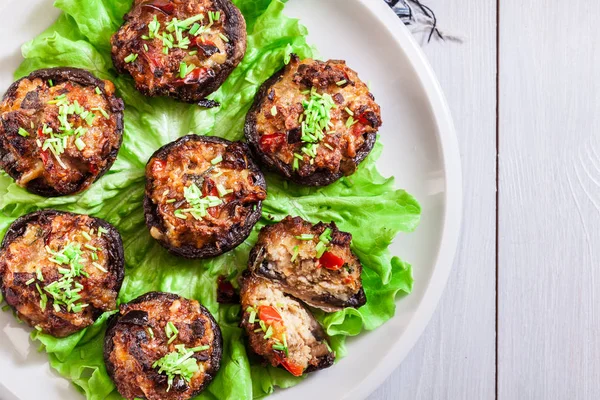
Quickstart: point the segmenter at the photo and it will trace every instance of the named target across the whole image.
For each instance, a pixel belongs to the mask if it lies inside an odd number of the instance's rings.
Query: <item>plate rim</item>
[[[341,398],[345,400],[364,399],[380,387],[395,369],[399,367],[422,334],[432,318],[444,292],[456,256],[461,229],[463,200],[462,169],[458,139],[448,103],[434,71],[424,53],[412,34],[392,10],[384,1],[356,0],[363,6],[372,11],[374,15],[382,24],[407,55],[424,90],[438,129],[437,134],[441,148],[440,155],[443,161],[445,190],[444,191],[444,213],[442,234],[432,274],[421,300],[408,323],[406,329],[390,347],[389,351],[355,388]]]

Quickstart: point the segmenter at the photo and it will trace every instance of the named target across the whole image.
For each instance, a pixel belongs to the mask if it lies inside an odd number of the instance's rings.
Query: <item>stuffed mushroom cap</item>
[[[113,226],[100,219],[89,216],[51,210],[43,210],[26,215],[18,219],[9,227],[0,249],[0,288],[6,301],[15,311],[19,318],[38,330],[57,337],[65,337],[90,325],[104,312],[115,309],[118,293],[124,277],[124,258],[122,242],[119,234]]]
[[[340,231],[333,222],[328,224],[321,222],[315,225],[298,217],[287,216],[281,222],[261,228],[257,241],[249,256],[249,269],[254,273],[271,281],[287,294],[291,295],[314,307],[330,312],[337,311],[346,307],[358,308],[367,302],[361,279],[362,266],[359,259],[352,251],[350,247],[352,236],[348,233]]]
[[[0,105],[0,166],[21,186],[33,193],[45,196],[59,196],[73,194],[85,190],[112,166],[122,141],[124,102],[115,96],[115,87],[110,81],[98,79],[87,71],[74,68],[49,68],[35,71],[13,83],[4,96]]]
[[[366,84],[361,81],[356,72],[349,68],[344,61],[336,60],[322,61],[309,59],[301,60],[293,54],[290,62],[262,85],[246,118],[245,135],[252,150],[263,164],[290,180],[303,185],[318,186],[328,185],[343,176],[351,175],[373,148],[376,138],[376,133],[382,122],[380,108]]]
[[[128,400],[137,398],[152,400],[187,400],[197,395],[208,386],[219,370],[222,352],[222,338],[220,328],[208,310],[196,301],[187,299],[171,293],[150,292],[120,306],[119,312],[109,322],[104,345],[104,358],[108,374],[114,382],[120,394]]]
[[[262,213],[262,202],[266,197],[266,183],[264,177],[252,160],[247,146],[241,142],[231,142],[218,137],[187,135],[159,149],[149,160],[146,169],[147,182],[144,203],[146,222],[152,237],[174,254],[189,258],[205,258],[217,256],[236,247],[247,238]]]
[[[243,313],[241,325],[247,332],[251,349],[272,365],[283,368],[295,376],[329,367],[334,363],[335,354],[329,347],[326,334],[309,310],[298,300],[286,295],[275,285],[268,280],[247,272],[242,276],[241,289],[241,302]]]
[[[133,78],[137,89],[147,96],[169,96],[185,102],[197,102],[218,89],[244,56],[246,48],[246,27],[244,18],[238,9],[228,0],[135,0],[129,13],[124,16],[125,23],[112,38],[112,57],[115,66],[120,73],[129,73]]]

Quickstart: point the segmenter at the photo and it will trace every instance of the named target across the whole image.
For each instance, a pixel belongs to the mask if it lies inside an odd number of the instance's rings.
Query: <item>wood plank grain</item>
[[[600,399],[600,307],[597,294],[600,281],[600,155],[600,34],[597,29],[597,21],[600,16],[600,3],[596,1],[574,0],[564,4],[542,0],[528,1],[526,7],[521,0],[500,0],[500,100],[499,287],[499,331],[498,386],[500,399]]]
[[[431,0],[425,3],[435,10],[445,30],[466,37],[464,44],[434,43],[423,47],[437,74],[446,95],[454,118],[461,149],[464,186],[464,204],[463,233],[452,274],[438,309],[427,329],[405,361],[369,399],[453,399],[493,399],[495,394],[495,265],[496,99],[496,1],[464,0]]]

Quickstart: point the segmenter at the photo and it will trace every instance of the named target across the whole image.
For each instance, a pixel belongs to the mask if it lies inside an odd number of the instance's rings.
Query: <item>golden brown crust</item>
[[[46,196],[57,196],[71,194],[85,190],[111,167],[115,159],[122,140],[123,120],[123,102],[114,95],[114,86],[111,82],[98,79],[86,71],[72,68],[50,68],[36,71],[14,83],[6,93],[0,106],[0,166],[20,185],[34,193]],[[85,112],[94,116],[90,123],[77,114],[70,113],[67,121],[72,129],[81,128],[83,133],[70,135],[63,140],[66,145],[63,153],[53,154],[52,149],[45,146],[48,140],[63,132],[64,125],[59,118],[60,96],[69,104],[78,103]]]
[[[145,203],[146,222],[152,236],[173,253],[190,258],[202,258],[213,257],[234,248],[244,240],[260,217],[262,201],[266,198],[266,185],[263,175],[251,159],[246,145],[240,142],[230,142],[221,138],[193,135],[188,135],[159,149],[150,159],[146,168],[146,188]],[[193,187],[197,188],[202,197],[216,199],[220,204],[207,208],[203,216],[189,211],[192,207],[185,192]]]
[[[133,78],[139,91],[150,96],[170,96],[185,102],[197,102],[217,89],[225,80],[242,59],[246,49],[246,27],[244,18],[238,9],[228,0],[136,0],[130,12],[124,17],[125,23],[112,38],[112,57],[117,70],[122,73],[129,73]],[[188,38],[190,42],[187,48],[171,47],[165,55],[163,37],[173,34],[175,44],[179,43],[175,33],[166,30],[167,25],[176,17],[180,22],[198,15],[204,15],[203,19],[196,22],[204,27],[205,31],[199,35],[190,34],[189,30],[183,30],[182,39]],[[159,37],[150,37],[149,27],[155,16],[160,24],[158,31]],[[194,70],[183,78],[180,74],[180,62],[195,66]],[[218,19],[211,24],[210,13],[218,12]],[[129,63],[125,60],[132,54],[138,57]]]
[[[281,367],[298,376],[304,373],[326,368],[332,365],[335,359],[335,353],[330,350],[327,343],[327,336],[322,328],[310,312],[297,300],[286,295],[273,284],[267,280],[246,272],[242,279],[241,290],[241,302],[243,313],[241,325],[247,332],[250,346],[255,353],[263,357],[272,365]],[[287,348],[287,352],[279,347],[283,345]],[[281,319],[269,319],[274,316]]]
[[[359,79],[357,74],[342,61],[332,60],[325,62],[309,59],[300,61],[294,54],[289,64],[263,84],[246,119],[245,134],[251,148],[261,161],[287,178],[301,184],[317,186],[328,185],[342,176],[352,174],[360,162],[368,155],[374,144],[377,130],[381,124],[380,108],[375,101],[367,86]],[[318,94],[329,94],[335,106],[330,111],[330,124],[324,138],[320,141],[314,158],[304,153],[301,149],[307,144],[302,139],[302,122],[305,118],[303,102],[311,98],[310,89],[315,89]],[[294,167],[295,154],[301,158]]]
[[[13,223],[4,238],[0,252],[0,287],[6,301],[17,313],[20,319],[45,332],[57,337],[67,336],[92,324],[103,312],[115,309],[117,296],[123,279],[124,269],[123,249],[120,237],[116,229],[104,221],[90,216],[47,210],[26,215]],[[58,265],[53,259],[57,258],[52,252],[63,251],[68,244],[77,246],[81,251],[80,263],[84,265],[83,271],[88,275],[74,278],[75,282],[82,285],[80,293],[81,299],[73,304],[88,304],[80,312],[70,311],[66,305],[60,305],[57,311],[49,286],[63,277],[59,268],[71,269],[68,264]]]
[[[104,346],[104,355],[107,371],[115,383],[120,394],[128,400],[136,398],[155,400],[187,400],[199,394],[210,382],[219,370],[222,351],[222,337],[219,327],[210,313],[195,300],[190,300],[168,293],[151,292],[120,306],[120,311],[109,323]],[[196,351],[192,357],[196,361],[199,368],[187,382],[177,375],[169,390],[167,375],[158,373],[159,368],[153,367],[154,363],[171,352],[176,352],[179,345],[184,345],[186,349],[208,346],[206,350]],[[176,338],[170,343],[165,329],[170,321],[177,329]]]
[[[249,269],[254,273],[270,280],[280,287],[284,292],[292,295],[312,306],[317,307],[329,312],[348,307],[357,308],[367,303],[361,280],[362,267],[360,261],[350,249],[351,234],[339,231],[335,223],[325,224],[321,222],[313,225],[299,217],[288,216],[278,223],[262,228],[255,246],[250,253],[249,262]],[[324,255],[329,253],[342,260],[343,264],[336,267],[326,265],[325,259],[317,257],[317,246],[325,246],[326,250]],[[331,231],[331,240],[327,245],[319,244],[321,236],[326,230]],[[306,241],[297,238],[307,234],[311,239]]]

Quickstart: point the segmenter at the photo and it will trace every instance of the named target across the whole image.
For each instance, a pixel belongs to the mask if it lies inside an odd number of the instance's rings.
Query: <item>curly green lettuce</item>
[[[171,292],[200,301],[215,315],[222,329],[224,344],[222,367],[216,379],[198,399],[256,399],[272,393],[275,387],[289,387],[301,381],[283,370],[250,363],[239,326],[240,305],[221,305],[216,301],[217,279],[222,275],[235,278],[245,269],[249,252],[261,227],[290,215],[299,216],[311,221],[335,221],[341,229],[353,233],[353,249],[364,265],[363,282],[368,304],[358,310],[348,309],[330,314],[315,312],[331,337],[331,343],[339,357],[345,354],[345,337],[376,328],[394,315],[396,296],[401,293],[410,293],[413,283],[410,265],[389,254],[388,247],[399,232],[412,232],[420,221],[420,205],[405,191],[395,189],[393,178],[383,178],[374,165],[381,152],[380,143],[355,174],[325,188],[307,188],[289,184],[277,176],[268,175],[268,197],[264,204],[263,217],[247,240],[235,250],[211,260],[185,260],[171,255],[151,238],[144,225],[142,202],[144,187],[144,167],[151,154],[159,147],[185,134],[216,135],[232,140],[242,139],[244,118],[260,85],[283,65],[285,56],[292,51],[303,58],[313,56],[313,50],[306,42],[307,30],[296,20],[283,15],[284,4],[277,0],[234,0],[246,18],[248,30],[248,50],[243,60],[220,89],[209,97],[221,103],[220,107],[209,110],[163,98],[147,98],[137,92],[130,77],[117,75],[110,58],[110,37],[121,25],[123,16],[131,7],[131,0],[57,0],[55,5],[64,12],[50,28],[22,48],[24,61],[15,73],[16,79],[40,68],[71,66],[85,69],[104,79],[113,81],[126,104],[124,140],[117,159],[111,170],[87,191],[78,195],[55,198],[45,198],[33,195],[18,186],[5,174],[0,175],[0,232],[2,236],[12,221],[23,214],[46,207],[93,215],[107,220],[118,228],[123,238],[126,257],[126,276],[119,298],[121,304],[152,290]],[[102,352],[106,321],[111,313],[106,313],[87,329],[60,340],[34,330],[32,337],[41,342],[53,368],[72,382],[89,399],[121,399],[106,372]]]

